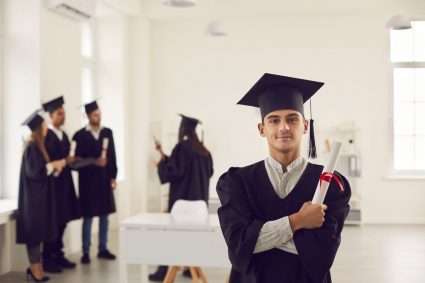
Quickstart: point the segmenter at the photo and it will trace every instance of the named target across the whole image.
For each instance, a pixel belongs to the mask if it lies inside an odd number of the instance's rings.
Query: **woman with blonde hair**
[[[65,164],[64,160],[51,161],[45,147],[44,141],[48,128],[43,118],[42,118],[36,110],[23,124],[29,127],[31,131],[31,135],[25,143],[20,172],[18,209],[16,225],[16,243],[26,245],[30,266],[27,270],[27,280],[31,280],[35,282],[45,282],[50,279],[44,275],[41,258],[41,243],[55,239],[57,236],[57,218],[54,199],[55,195],[49,176],[55,172],[61,172]]]

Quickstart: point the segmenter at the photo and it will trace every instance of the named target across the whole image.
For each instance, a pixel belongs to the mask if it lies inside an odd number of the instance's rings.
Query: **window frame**
[[[389,173],[386,179],[404,179],[419,180],[425,179],[425,169],[395,169],[395,139],[397,136],[395,132],[395,107],[396,103],[395,98],[394,79],[394,70],[400,68],[409,68],[413,69],[420,68],[425,68],[425,61],[413,61],[393,62],[391,59],[391,35],[390,33],[388,43],[389,41],[389,51],[390,79],[391,83],[390,87],[391,91],[390,90],[391,96],[390,95],[391,103],[391,137],[390,142],[391,140],[390,168]],[[413,22],[418,21],[425,22],[425,18],[415,18],[410,20]]]

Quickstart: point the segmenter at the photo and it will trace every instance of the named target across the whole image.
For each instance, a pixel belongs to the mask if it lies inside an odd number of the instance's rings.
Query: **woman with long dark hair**
[[[45,147],[45,139],[48,128],[42,117],[35,111],[23,124],[31,128],[31,134],[25,143],[20,172],[18,209],[16,225],[16,239],[17,243],[26,245],[30,266],[27,270],[27,280],[30,279],[35,282],[45,282],[49,280],[49,277],[44,276],[41,257],[41,242],[51,241],[57,237],[57,226],[54,191],[49,176],[54,172],[61,172],[65,164],[64,160],[51,161]]]
[[[158,173],[161,184],[170,183],[168,207],[169,212],[177,200],[204,200],[208,205],[209,191],[209,180],[213,173],[213,161],[210,153],[196,134],[196,128],[200,121],[196,119],[181,115],[182,118],[179,131],[178,143],[173,150],[171,156],[164,155],[160,142],[156,140],[156,148],[161,155],[161,159],[158,164]],[[167,273],[167,266],[160,266],[157,271],[149,276],[150,281],[162,281]],[[186,271],[184,275],[188,276],[190,272]]]

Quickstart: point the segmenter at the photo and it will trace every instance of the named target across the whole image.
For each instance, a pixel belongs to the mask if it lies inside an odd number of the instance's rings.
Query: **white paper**
[[[101,157],[104,158],[106,158],[107,151],[109,142],[109,139],[107,138],[103,138],[102,151]]]
[[[76,141],[71,141],[69,156],[74,157],[75,157],[75,152],[77,144]]]
[[[326,172],[330,172],[333,174],[335,169],[342,146],[343,145],[339,142],[335,142],[335,140],[332,144],[331,148],[327,162],[324,167],[322,173]],[[323,204],[330,182],[329,184],[326,180],[325,182],[323,179],[321,183],[322,185],[320,189],[320,179],[319,179],[315,193],[313,197],[312,203],[315,204]]]

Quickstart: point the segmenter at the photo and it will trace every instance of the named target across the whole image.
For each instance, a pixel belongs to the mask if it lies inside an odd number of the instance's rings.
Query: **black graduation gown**
[[[102,128],[100,132],[98,141],[95,139],[91,132],[86,130],[86,128],[82,128],[75,134],[73,138],[77,143],[76,152],[76,156],[82,158],[98,158],[101,156],[103,139],[108,137],[109,141],[107,154],[108,164],[104,167],[99,167],[95,165],[90,165],[79,169],[79,196],[83,217],[89,217],[106,215],[116,211],[114,197],[111,185],[111,179],[116,179],[117,171],[116,157],[112,130],[108,128]]]
[[[285,198],[281,199],[274,190],[266,171],[264,160],[252,165],[241,168],[232,168],[221,176],[217,184],[217,191],[222,205],[218,211],[221,228],[228,247],[229,257],[232,264],[232,269],[230,279],[230,283],[287,283],[331,283],[330,270],[340,243],[340,236],[344,222],[349,210],[348,204],[351,194],[351,190],[348,182],[341,174],[337,173],[338,177],[342,180],[345,192],[342,192],[336,182],[332,181],[324,202],[329,207],[326,211],[324,225],[317,229],[303,229],[296,231],[293,238],[299,255],[286,252],[277,248],[255,254],[253,253],[261,228],[265,222],[278,219],[292,214],[299,211],[304,202],[312,200],[323,166],[309,163],[295,187]]]
[[[173,150],[171,156],[164,159],[158,164],[158,173],[161,184],[170,183],[168,209],[170,210],[176,201],[180,199],[187,200],[203,200],[208,204],[209,192],[209,180],[213,173],[213,164],[211,154],[203,155],[199,153],[194,149],[189,140],[185,140],[178,143]]]
[[[62,171],[60,175],[56,177],[52,173],[51,177],[56,196],[58,223],[61,227],[68,222],[80,218],[80,214],[79,203],[76,194],[70,168],[67,165]],[[58,160],[66,158],[69,154],[70,144],[68,137],[64,131],[63,134],[63,138],[61,141],[54,132],[49,128],[45,141],[45,146],[51,160]]]
[[[20,173],[19,186],[18,208],[16,222],[16,242],[19,244],[39,244],[43,242],[48,242],[56,239],[58,232],[57,216],[55,200],[55,192],[50,178],[47,174],[46,163],[37,145],[33,142],[28,142],[26,146],[23,154]]]

